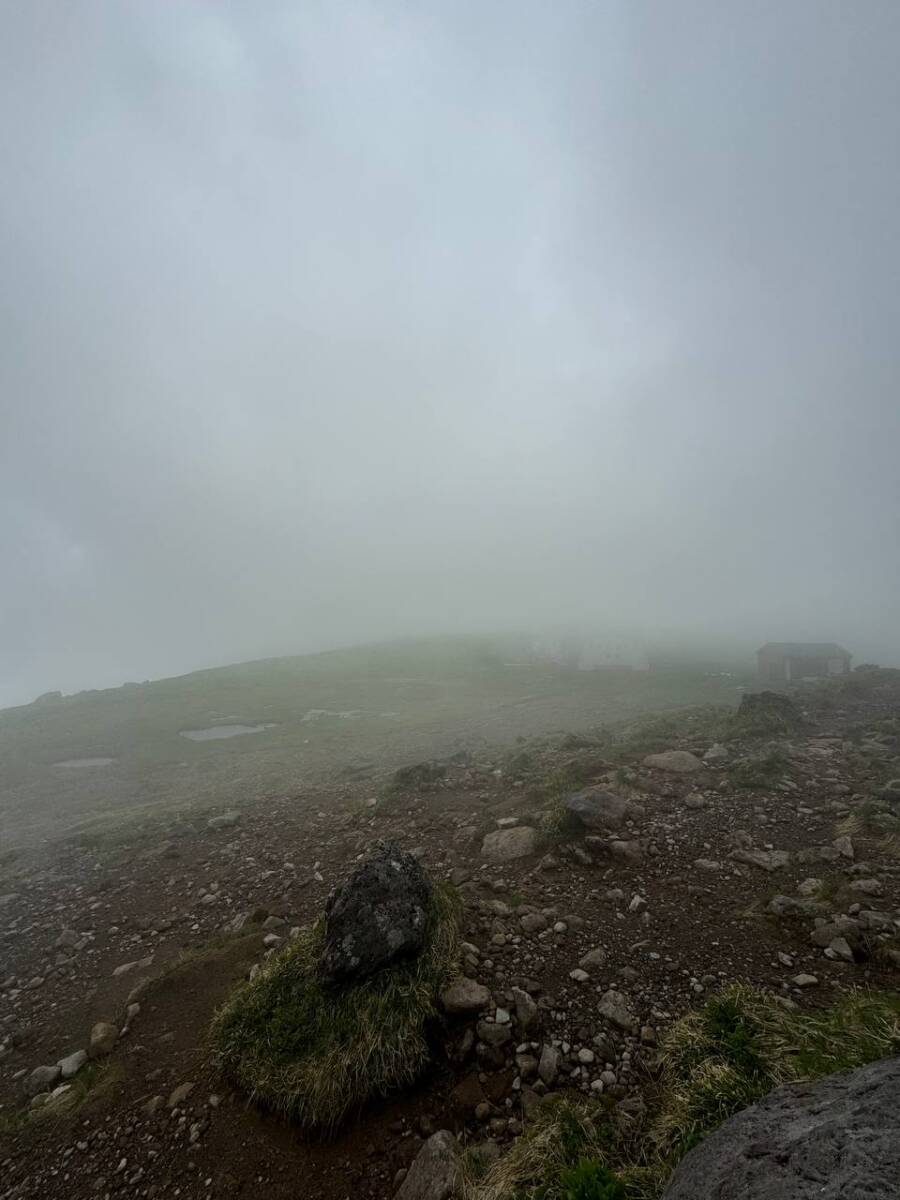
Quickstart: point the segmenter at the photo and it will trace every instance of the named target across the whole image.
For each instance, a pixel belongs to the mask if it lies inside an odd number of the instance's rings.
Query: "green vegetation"
[[[542,1107],[522,1138],[479,1180],[470,1181],[468,1197],[477,1200],[658,1200],[671,1172],[683,1155],[730,1116],[759,1100],[780,1083],[813,1078],[865,1064],[900,1051],[900,995],[858,991],[849,993],[830,1009],[805,1012],[784,1008],[768,995],[744,985],[734,985],[676,1022],[661,1045],[651,1110],[636,1127],[617,1124],[615,1114],[600,1101],[563,1100]]]
[[[331,1132],[349,1112],[367,1100],[413,1082],[428,1061],[427,1024],[436,1014],[436,994],[454,973],[458,950],[459,899],[454,891],[445,885],[434,892],[425,949],[417,958],[391,966],[355,986],[332,990],[323,986],[316,975],[323,934],[322,921],[308,929],[265,964],[256,979],[241,986],[214,1019],[211,1036],[222,1070],[257,1103],[295,1120],[308,1129]]]
[[[768,691],[759,693],[750,693],[744,696],[737,712],[731,715],[727,723],[729,736],[747,738],[789,736],[803,730],[803,720],[799,711],[789,698],[779,693]]]
[[[562,1200],[626,1200],[627,1193],[622,1183],[608,1168],[594,1160],[582,1159],[575,1166],[564,1168],[559,1174],[558,1193]]]
[[[900,819],[890,808],[887,803],[880,800],[868,799],[857,805],[836,827],[839,834],[853,836],[865,835],[884,838],[887,851],[891,852],[889,838],[900,833]]]
[[[588,783],[594,771],[587,765],[579,761],[573,761],[546,774],[536,789],[531,790],[529,798],[549,801],[542,820],[542,830],[552,838],[564,837],[578,830],[578,822],[563,806],[564,798],[583,789]]]
[[[391,781],[386,790],[388,794],[399,794],[423,788],[427,788],[440,783],[446,775],[447,767],[440,763],[432,761],[415,764],[401,768],[394,772]]]
[[[765,994],[743,985],[735,985],[676,1023],[663,1045],[660,1065],[664,1092],[657,1129],[673,1165],[682,1154],[734,1113],[760,1099],[781,1082],[821,1076],[837,1070],[859,1066],[900,1050],[900,995],[851,991],[832,1008],[807,1012],[786,1010]]]
[[[630,760],[670,749],[676,741],[695,739],[700,742],[721,741],[732,735],[731,724],[734,714],[731,706],[705,704],[681,708],[677,711],[643,716],[618,730],[606,730],[610,741],[606,748],[610,759]]]
[[[68,1090],[60,1096],[38,1107],[11,1108],[7,1111],[0,1112],[0,1133],[8,1135],[29,1131],[36,1132],[50,1121],[62,1121],[80,1113],[88,1105],[108,1097],[124,1080],[125,1072],[120,1062],[113,1058],[102,1062],[90,1062],[70,1080]]]
[[[0,711],[0,788],[4,796],[6,828],[22,846],[50,837],[85,835],[93,841],[120,827],[133,837],[136,823],[193,817],[209,809],[242,806],[260,796],[283,795],[333,780],[335,772],[366,772],[375,793],[398,765],[426,761],[476,732],[485,744],[512,745],[517,737],[545,736],[552,730],[595,730],[599,724],[693,704],[730,704],[735,696],[735,678],[714,677],[701,668],[642,672],[569,671],[528,657],[526,639],[487,637],[411,641],[236,665]],[[233,722],[270,725],[264,731],[228,740],[193,742],[180,736],[180,731]],[[112,757],[109,766],[80,769],[55,766],[59,761],[90,757]]]
[[[729,780],[734,787],[750,789],[758,788],[763,789],[770,787],[785,777],[790,767],[790,758],[782,748],[774,747],[761,754],[750,757],[736,764],[729,772]]]
[[[588,1165],[601,1169],[593,1171],[593,1182],[611,1184],[619,1182],[605,1167],[604,1161],[612,1142],[611,1127],[604,1108],[600,1103],[586,1103],[560,1097],[543,1104],[524,1135],[518,1139],[507,1153],[494,1164],[482,1181],[469,1179],[467,1190],[471,1200],[597,1200],[619,1200],[621,1193],[586,1190],[592,1183]]]

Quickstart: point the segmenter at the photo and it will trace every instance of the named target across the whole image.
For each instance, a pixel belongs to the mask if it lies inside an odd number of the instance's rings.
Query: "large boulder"
[[[320,975],[326,983],[353,982],[364,979],[397,960],[416,955],[423,947],[432,886],[418,860],[395,844],[378,844],[371,856],[357,867],[345,882],[333,890],[326,903],[324,944],[320,964]]]
[[[593,787],[568,795],[563,802],[563,809],[580,825],[590,830],[605,829],[618,829],[625,820],[629,807],[628,801],[599,787]]]
[[[529,856],[537,851],[539,838],[537,830],[527,825],[504,829],[500,829],[488,834],[483,841],[481,851],[483,857],[492,863],[502,863]]]
[[[900,1109],[900,1058],[891,1058],[808,1083],[781,1086],[759,1103],[735,1115],[685,1156],[675,1171],[663,1195],[663,1200],[893,1200],[900,1196],[900,1140],[897,1136],[897,1114]]]

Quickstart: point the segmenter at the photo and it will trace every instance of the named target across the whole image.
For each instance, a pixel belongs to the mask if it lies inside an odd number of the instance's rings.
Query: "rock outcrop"
[[[346,881],[331,893],[325,907],[325,939],[320,965],[320,975],[328,983],[351,982],[367,978],[382,968],[402,958],[413,956],[422,949],[432,888],[419,860],[391,843],[379,845],[370,857],[355,869]]]
[[[759,1103],[735,1115],[684,1157],[663,1193],[663,1200],[895,1200],[900,1193],[900,1140],[897,1136],[897,1114],[900,1109],[900,1058],[890,1058],[850,1071],[830,1075],[816,1082],[781,1086]]]

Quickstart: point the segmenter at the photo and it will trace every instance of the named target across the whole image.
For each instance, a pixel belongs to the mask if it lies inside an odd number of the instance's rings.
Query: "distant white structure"
[[[633,638],[605,635],[568,635],[544,635],[535,639],[531,648],[535,657],[571,669],[583,670],[624,669],[645,671],[650,669],[645,647]]]

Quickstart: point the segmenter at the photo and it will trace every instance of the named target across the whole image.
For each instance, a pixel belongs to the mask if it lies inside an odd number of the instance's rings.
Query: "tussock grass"
[[[541,820],[542,830],[552,838],[562,838],[575,833],[581,829],[580,823],[564,808],[564,801],[566,797],[585,788],[595,773],[582,762],[574,761],[564,765],[547,774],[542,781],[539,788],[539,795],[550,802]]]
[[[900,834],[896,833],[890,833],[881,838],[876,847],[879,856],[886,859],[900,860]]]
[[[804,722],[797,708],[789,698],[779,693],[765,692],[745,694],[737,712],[730,717],[728,724],[729,736],[746,738],[788,736],[803,730]]]
[[[863,801],[835,826],[840,835],[859,836],[882,836],[900,834],[900,818],[890,811],[887,805],[872,799]],[[885,847],[890,854],[890,845]]]
[[[856,1067],[900,1051],[900,995],[860,991],[850,992],[829,1009],[804,1012],[785,1010],[764,993],[744,985],[734,985],[675,1023],[661,1047],[660,1064],[663,1096],[654,1133],[661,1153],[675,1164],[681,1155],[734,1113],[759,1100],[780,1083],[815,1078],[839,1070]]]
[[[735,718],[732,710],[717,705],[699,705],[660,715],[646,716],[620,730],[610,753],[613,758],[630,759],[671,749],[676,743],[684,739],[697,739],[704,742],[722,741],[733,735],[731,722]]]
[[[729,772],[729,780],[732,785],[739,788],[768,788],[780,781],[788,773],[790,766],[790,759],[783,749],[775,747],[759,755],[752,756],[736,764]]]
[[[815,1078],[900,1052],[900,995],[859,991],[849,993],[830,1009],[804,1012],[785,1010],[769,995],[745,985],[733,985],[674,1023],[660,1047],[649,1114],[631,1130],[619,1125],[600,1100],[574,1101],[567,1099],[541,1110],[524,1135],[481,1181],[469,1180],[468,1200],[658,1200],[674,1167],[685,1153],[735,1113],[760,1100],[779,1083]],[[583,1190],[564,1190],[571,1179]],[[582,1165],[587,1162],[598,1168],[592,1174]]]
[[[580,1101],[562,1097],[542,1106],[526,1132],[490,1169],[482,1179],[467,1174],[464,1192],[467,1200],[627,1200],[640,1194],[628,1189],[606,1162],[614,1157],[615,1129],[603,1104],[598,1101]]]
[[[428,1061],[427,1023],[436,1015],[437,993],[454,973],[458,952],[460,903],[454,890],[443,884],[434,891],[425,948],[418,958],[392,965],[364,982],[344,989],[328,989],[318,980],[317,969],[324,932],[322,921],[304,931],[290,945],[269,959],[255,979],[241,986],[214,1018],[210,1036],[222,1069],[253,1101],[312,1130],[331,1133],[349,1113],[369,1099],[413,1083]]]

